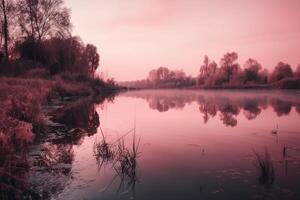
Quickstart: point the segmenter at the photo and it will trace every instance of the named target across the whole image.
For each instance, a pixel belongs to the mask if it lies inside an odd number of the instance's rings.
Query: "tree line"
[[[120,83],[127,87],[150,88],[169,88],[192,87],[217,88],[236,88],[266,87],[275,87],[289,89],[293,89],[300,88],[300,64],[294,72],[288,63],[279,62],[272,71],[270,71],[262,66],[256,59],[248,58],[242,67],[237,61],[239,55],[235,52],[229,52],[222,57],[218,65],[214,60],[210,60],[208,56],[204,56],[203,63],[200,67],[198,75],[195,77],[188,75],[182,70],[171,70],[166,67],[160,67],[150,71],[147,78],[143,80],[126,82]]]
[[[0,34],[0,43],[1,47],[0,54],[0,72],[3,74],[16,75],[21,74],[28,70],[35,69],[43,69],[51,74],[55,74],[66,71],[92,76],[97,68],[99,64],[100,57],[95,46],[91,44],[84,44],[80,38],[72,36],[72,25],[70,15],[70,10],[65,5],[63,0],[1,0],[0,11],[0,23],[1,27]]]
[[[204,58],[203,64],[201,65],[198,76],[197,81],[199,85],[212,86],[218,86],[227,85],[231,86],[246,85],[251,85],[270,84],[286,79],[296,77],[300,77],[300,64],[297,68],[295,72],[294,72],[289,64],[283,62],[279,62],[271,72],[265,68],[256,60],[251,58],[247,59],[243,67],[237,62],[238,58],[238,54],[235,52],[231,52],[225,54],[221,59],[219,65],[214,61],[210,61],[207,55]]]

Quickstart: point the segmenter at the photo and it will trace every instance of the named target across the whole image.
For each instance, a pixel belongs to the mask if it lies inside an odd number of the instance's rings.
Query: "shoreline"
[[[76,81],[76,77],[71,77],[75,79],[71,80],[63,79],[61,76],[50,79],[32,78],[0,77],[0,141],[1,146],[0,151],[5,152],[19,152],[19,146],[28,146],[33,142],[35,135],[42,134],[45,124],[45,120],[48,116],[43,110],[43,108],[51,106],[51,102],[56,101],[60,102],[64,108],[76,101],[83,99],[92,99],[99,102],[107,97],[113,96],[121,89],[116,87],[112,87],[98,80],[92,80]],[[18,137],[18,141],[14,139]]]
[[[300,90],[300,78],[287,78],[289,79],[284,79],[277,82],[271,84],[267,84],[239,85],[230,85],[216,86],[212,86],[196,85],[192,86],[172,87],[165,87],[161,86],[155,87],[145,87],[141,88],[135,87],[127,87],[127,90],[138,90],[149,89],[153,90],[170,89],[184,89],[205,90],[254,90]]]

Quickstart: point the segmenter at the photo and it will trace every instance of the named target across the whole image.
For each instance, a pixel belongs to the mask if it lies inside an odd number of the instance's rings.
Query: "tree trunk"
[[[9,60],[8,45],[8,41],[9,37],[8,28],[7,16],[6,9],[5,0],[2,0],[2,8],[4,20],[3,26],[4,34],[4,42],[5,54],[5,58],[8,63]]]

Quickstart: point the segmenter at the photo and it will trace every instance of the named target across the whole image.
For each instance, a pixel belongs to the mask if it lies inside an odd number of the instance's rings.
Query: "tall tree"
[[[217,63],[214,61],[210,61],[207,55],[206,57],[205,55],[204,59],[203,64],[200,68],[199,81],[200,84],[205,84],[210,81],[207,81],[210,79],[216,74],[217,70]]]
[[[221,58],[220,67],[221,71],[223,72],[225,77],[225,81],[229,82],[235,73],[237,73],[240,67],[238,63],[236,62],[238,58],[238,54],[234,52],[230,53],[226,53],[222,59]]]
[[[200,70],[199,79],[203,80],[207,78],[208,74],[208,69],[210,60],[209,59],[207,55],[205,55],[204,58],[203,65],[201,65]]]
[[[276,66],[272,73],[271,73],[270,77],[270,81],[271,83],[274,82],[279,81],[285,78],[288,78],[293,77],[293,72],[290,65],[286,63],[280,62],[276,65]]]
[[[157,69],[158,79],[159,81],[163,81],[167,80],[168,75],[169,73],[169,69],[166,67],[160,67]]]
[[[7,8],[5,0],[2,0],[1,2],[1,6],[3,18],[3,25],[2,29],[3,27],[4,41],[4,45],[5,57],[6,61],[9,61],[8,45],[9,35],[8,27],[7,12]]]
[[[18,15],[18,19],[21,30],[25,35],[26,37],[31,38],[39,42],[44,39],[50,37],[57,36],[64,37],[69,35],[71,27],[70,16],[70,11],[64,5],[64,0],[20,0],[18,4],[18,8],[19,12]]]
[[[244,81],[245,83],[249,81],[259,82],[261,78],[259,73],[262,68],[261,64],[257,61],[255,59],[249,58],[245,63],[244,65],[245,81]]]
[[[87,45],[84,51],[83,56],[85,60],[85,65],[87,66],[88,70],[88,74],[93,76],[96,70],[99,65],[100,56],[99,55],[95,46],[91,44],[87,44]]]

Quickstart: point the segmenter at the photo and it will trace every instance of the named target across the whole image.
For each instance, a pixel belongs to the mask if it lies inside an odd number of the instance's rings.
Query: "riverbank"
[[[300,78],[296,77],[297,78],[286,78],[271,84],[254,84],[234,85],[227,84],[221,85],[202,85],[182,86],[174,86],[170,87],[162,84],[162,85],[151,86],[147,87],[137,87],[139,86],[133,87],[127,87],[128,90],[150,89],[189,89],[216,90],[225,90],[223,89],[230,90],[249,90],[253,89],[272,90],[299,90],[300,88]]]
[[[115,92],[119,89],[115,85],[110,85],[99,79],[92,79],[80,76],[73,76],[59,75],[50,79],[32,78],[15,78],[1,77],[0,82],[0,153],[14,153],[19,150],[15,148],[30,144],[34,137],[34,133],[42,129],[46,115],[42,111],[42,107],[48,105],[51,100],[56,99],[63,101],[72,98],[78,99],[82,97],[96,97],[100,98]]]
[[[58,140],[69,136],[71,130],[73,131],[71,137],[83,135],[80,131],[86,132],[88,134],[94,133],[99,123],[99,118],[95,110],[91,109],[92,102],[102,102],[107,97],[111,97],[120,89],[114,85],[110,85],[99,79],[93,79],[81,76],[59,75],[50,79],[36,78],[31,78],[1,77],[0,80],[0,177],[0,199],[20,199],[26,196],[36,196],[26,186],[26,175],[32,166],[27,161],[29,148],[35,143],[39,143],[46,138],[50,138]],[[76,133],[73,133],[75,129]]]

